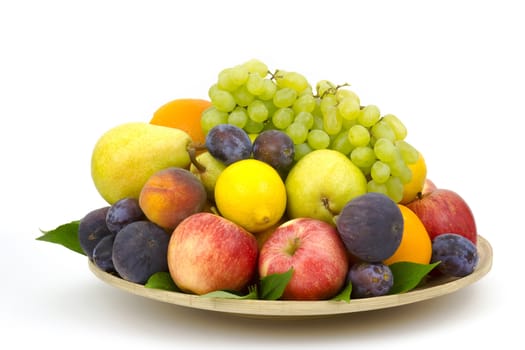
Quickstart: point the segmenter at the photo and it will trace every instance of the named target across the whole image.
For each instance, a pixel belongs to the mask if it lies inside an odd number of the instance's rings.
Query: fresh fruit
[[[215,186],[217,179],[219,175],[226,167],[226,165],[211,155],[209,152],[205,151],[194,158],[190,166],[190,171],[198,177],[204,186],[209,200],[214,201],[214,196]]]
[[[166,257],[168,245],[170,237],[163,228],[149,221],[136,221],[126,226],[116,234],[113,244],[112,258],[115,269],[119,276],[128,281],[140,284],[144,284],[150,276],[157,272],[168,272],[168,267]]]
[[[421,191],[421,194],[425,194],[433,191],[437,189],[437,187],[433,181],[427,178],[424,183],[423,187]]]
[[[379,108],[374,104],[363,105],[358,95],[347,88],[348,84],[337,85],[327,80],[321,80],[313,87],[303,75],[297,72],[280,69],[271,72],[265,63],[255,59],[221,70],[216,81],[207,92],[213,106],[203,113],[202,124],[205,131],[221,124],[230,124],[243,129],[248,133],[259,133],[265,130],[278,130],[287,134],[294,143],[296,161],[312,151],[322,149],[333,149],[347,156],[368,178],[367,191],[385,194],[398,203],[403,197],[403,186],[411,181],[412,175],[408,165],[417,162],[418,151],[406,141],[407,130],[401,120],[391,113],[382,115]],[[370,175],[370,167],[377,161],[383,163]]]
[[[307,217],[318,219],[334,225],[334,216],[338,215],[346,203],[351,199],[367,192],[366,179],[360,170],[343,154],[334,150],[323,149],[310,152],[298,161],[290,171],[285,181],[288,201],[287,212],[290,218]]]
[[[283,273],[293,268],[293,274],[281,298],[293,300],[317,300],[328,299],[336,295],[343,287],[348,269],[348,259],[345,248],[334,226],[320,220],[308,218],[296,218],[288,221],[276,228],[263,245],[260,252],[258,265],[259,275],[263,277],[276,273]]]
[[[106,219],[106,223],[109,230],[113,233],[118,233],[123,227],[132,222],[146,219],[146,218],[139,204],[138,199],[134,198],[123,198],[112,205],[109,209],[107,213]]]
[[[479,258],[476,246],[468,239],[464,236],[452,233],[445,233],[435,237],[432,243],[432,263],[440,261],[437,270],[446,276],[461,277],[466,276],[472,273],[476,268]]]
[[[116,234],[112,232],[112,234],[104,237],[98,242],[93,251],[92,259],[94,264],[103,271],[111,273],[116,272],[113,262],[113,245]]]
[[[437,236],[444,233],[456,233],[464,236],[476,244],[477,240],[477,232],[475,219],[471,210],[466,201],[457,193],[451,190],[445,189],[437,189],[429,193],[423,195],[406,205],[420,218],[426,229],[432,241]]]
[[[146,217],[154,223],[166,229],[172,230],[185,218],[195,213],[202,211],[207,199],[206,191],[201,181],[192,173],[189,170],[181,168],[171,167],[159,171],[153,174],[144,185],[140,193],[139,200],[139,204]]]
[[[352,284],[351,296],[354,298],[365,298],[386,295],[391,289],[394,282],[394,278],[389,266],[379,262],[374,263],[366,262],[358,262],[350,267],[348,274],[347,281]]]
[[[206,136],[206,147],[209,153],[214,157],[225,164],[228,165],[237,161],[250,158],[252,153],[252,144],[251,140],[246,132],[240,128],[236,126],[228,124],[222,124],[214,127],[210,130]]]
[[[181,129],[187,133],[191,138],[194,144],[205,144],[205,135],[201,126],[201,116],[204,111],[211,107],[211,102],[203,99],[189,98],[181,98],[170,101],[163,105],[155,111],[150,121],[151,124]]]
[[[427,169],[425,160],[421,152],[418,152],[418,160],[414,163],[408,165],[412,175],[410,182],[404,184],[403,189],[403,197],[400,202],[402,204],[407,204],[417,198],[417,194],[422,192],[425,184],[427,173]]]
[[[419,218],[414,212],[404,205],[398,204],[403,218],[403,231],[400,245],[399,246],[392,256],[382,262],[388,265],[402,261],[423,264],[429,264],[432,254],[432,242],[425,227]]]
[[[215,201],[217,208],[221,215],[253,233],[265,230],[279,221],[286,210],[286,188],[280,176],[276,170],[266,163],[255,159],[244,159],[227,166],[218,177],[215,188]]]
[[[254,160],[257,159],[269,164],[274,168],[284,177],[285,177],[293,165],[294,161],[295,151],[294,144],[291,138],[283,132],[278,130],[266,130],[258,135],[253,142],[252,151]]]
[[[401,242],[403,231],[403,217],[399,206],[386,195],[378,193],[367,193],[351,200],[345,205],[341,212],[337,217],[336,221],[337,229],[348,251],[354,256],[365,262],[381,262],[391,257],[399,247]]]
[[[177,286],[182,290],[189,293],[202,294],[219,290],[242,291],[254,277],[256,272],[258,248],[256,238],[244,229],[223,217],[209,213],[198,213],[189,217],[180,223],[173,232],[170,239],[167,255],[167,260],[171,277]]]
[[[86,214],[79,222],[78,233],[79,244],[86,255],[91,259],[93,256],[93,251],[95,247],[104,237],[108,236],[112,233],[107,226],[106,222],[106,218],[109,208],[109,206],[99,208],[95,209]]]
[[[150,124],[143,122],[130,122],[115,126],[103,134],[96,143],[92,153],[91,162],[91,173],[94,184],[99,193],[110,205],[124,198],[138,198],[141,190],[147,179],[157,171],[170,167],[188,167],[190,163],[187,147],[191,144],[191,137],[185,132],[178,129]]]

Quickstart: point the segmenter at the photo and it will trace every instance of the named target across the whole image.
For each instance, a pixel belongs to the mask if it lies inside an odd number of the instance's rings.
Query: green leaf
[[[418,286],[422,279],[441,262],[436,262],[432,264],[423,264],[408,262],[398,262],[389,266],[393,274],[394,278],[394,284],[389,293],[390,294],[394,294],[403,293],[409,291]]]
[[[352,289],[352,285],[350,281],[347,285],[339,294],[332,298],[332,300],[350,302],[350,300]]]
[[[249,293],[245,295],[239,295],[231,292],[225,291],[214,291],[200,296],[203,297],[216,298],[237,299],[258,299],[258,296],[257,285],[247,287],[249,288]]]
[[[170,272],[158,272],[150,276],[145,285],[146,288],[159,289],[180,292],[180,290],[173,281],[169,273]]]
[[[82,249],[79,242],[78,238],[78,234],[79,220],[60,225],[56,228],[52,230],[46,231],[40,230],[43,234],[43,235],[35,239],[48,242],[59,244],[82,255],[86,255]]]
[[[275,300],[279,299],[282,295],[293,274],[293,268],[290,268],[287,272],[271,274],[266,276],[260,280],[261,288],[261,293],[259,297],[260,299],[271,300]]]

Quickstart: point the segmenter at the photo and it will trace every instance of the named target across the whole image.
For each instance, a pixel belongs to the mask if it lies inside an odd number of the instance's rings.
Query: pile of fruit
[[[81,219],[44,233],[39,239],[63,244],[87,256],[98,268],[131,282],[155,288],[163,280],[162,288],[204,296],[294,300],[316,300],[362,298],[405,292],[438,275],[456,278],[472,274],[478,263],[476,226],[472,212],[463,198],[453,191],[436,187],[427,177],[426,163],[421,152],[407,141],[407,128],[394,114],[381,114],[377,105],[364,105],[348,84],[337,85],[325,79],[312,86],[301,73],[282,70],[270,71],[264,63],[255,59],[223,70],[208,91],[209,100],[180,98],[161,106],[148,121],[126,123],[112,127],[95,142],[91,160],[92,177],[95,187],[108,205],[89,212]]]

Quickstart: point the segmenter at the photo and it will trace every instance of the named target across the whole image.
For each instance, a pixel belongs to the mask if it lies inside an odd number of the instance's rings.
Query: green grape
[[[258,134],[262,131],[265,126],[265,123],[253,121],[251,118],[248,118],[248,119],[244,127],[244,130],[248,133],[254,134]],[[267,123],[270,124],[272,123]]]
[[[356,120],[352,120],[344,119],[343,117],[342,125],[342,129],[346,131],[347,131],[353,126],[358,124]]]
[[[403,184],[400,179],[394,176],[391,176],[387,181],[385,184],[387,188],[387,194],[393,201],[397,203],[400,202],[403,197],[403,192],[404,188]]]
[[[309,144],[305,142],[303,143],[294,145],[295,150],[294,159],[296,162],[307,154],[313,151],[313,149],[308,145]]]
[[[241,86],[245,84],[248,78],[249,72],[247,68],[245,66],[241,65],[236,65],[230,69],[230,73],[232,82],[237,86]]]
[[[312,129],[312,128],[314,124],[314,118],[312,114],[308,112],[302,111],[303,112],[296,113],[294,121],[295,122],[301,123],[305,125],[308,130]]]
[[[399,140],[395,142],[395,144],[399,151],[401,156],[405,163],[410,164],[412,164],[416,163],[419,157],[419,153],[417,149],[407,142],[403,140]]]
[[[370,173],[372,178],[376,183],[381,184],[385,183],[390,177],[391,173],[389,165],[381,161],[377,160],[378,161],[375,161],[371,168],[371,172]]]
[[[336,86],[331,82],[327,80],[322,80],[317,82],[316,86],[317,96],[323,98],[328,94],[335,94],[333,93],[337,91]]]
[[[340,102],[344,100],[345,99],[350,99],[358,101],[358,103],[360,103],[360,99],[357,94],[353,91],[346,89],[338,88],[335,94],[336,97],[338,102]]]
[[[295,101],[297,97],[297,92],[291,88],[285,87],[277,90],[273,98],[273,103],[279,108],[289,107],[292,106]]]
[[[272,121],[274,126],[278,129],[284,130],[285,129],[291,125],[294,121],[294,113],[292,109],[290,108],[278,108],[274,113],[272,117]]]
[[[256,122],[261,122],[261,123],[267,120],[268,119],[268,115],[269,113],[265,103],[259,100],[255,100],[249,104],[247,108],[248,117],[252,120]]]
[[[201,118],[201,126],[203,130],[204,134],[207,134],[214,126],[222,124],[227,124],[228,120],[228,114],[229,113],[217,110],[214,106],[208,108],[202,113]]]
[[[367,184],[367,191],[369,192],[380,193],[388,196],[388,189],[386,183],[377,183],[375,180],[371,179],[373,180],[369,180]]]
[[[325,94],[323,98],[321,98],[319,107],[322,114],[325,114],[327,110],[337,108],[337,103],[338,103],[336,98],[335,95],[331,94]]]
[[[382,120],[388,124],[391,128],[395,134],[396,140],[403,140],[406,138],[407,134],[407,130],[405,126],[399,118],[392,114],[388,114],[383,116]]]
[[[279,70],[273,75],[279,88],[290,88],[299,93],[308,88],[309,84],[306,78],[302,74],[295,72]]]
[[[258,95],[258,98],[265,101],[268,100],[272,100],[277,90],[277,87],[274,81],[270,79],[264,79],[263,82],[264,89],[263,92]]]
[[[378,107],[374,105],[368,105],[361,109],[357,117],[358,123],[366,127],[371,127],[379,121],[380,117],[380,111]]]
[[[353,149],[350,154],[350,158],[353,163],[360,168],[364,169],[372,166],[376,160],[376,157],[372,148],[365,146],[361,146]]]
[[[217,84],[220,89],[226,91],[232,92],[240,86],[235,83],[233,68],[226,68],[219,72]]]
[[[245,108],[238,106],[240,107],[236,107],[233,111],[229,113],[228,120],[228,124],[234,125],[240,128],[244,128],[246,124],[248,119],[248,115],[245,109]]]
[[[342,127],[342,117],[337,111],[337,107],[333,106],[327,108],[327,110],[323,114],[323,129],[330,135],[336,135],[341,131]]]
[[[278,108],[274,105],[272,100],[261,100],[264,104],[265,105],[267,110],[268,110],[268,119],[272,120],[271,119],[271,118],[275,112]]]
[[[265,92],[264,79],[263,77],[256,73],[250,73],[248,77],[248,79],[246,83],[246,90],[251,94],[256,96],[260,95]]]
[[[264,78],[268,73],[268,68],[266,64],[261,61],[257,59],[252,59],[243,63],[243,65],[247,70],[250,73],[255,73],[259,75],[260,77]]]
[[[384,138],[380,138],[375,141],[374,146],[374,151],[378,159],[386,163],[389,163],[396,159],[398,152],[397,148],[391,140]]]
[[[308,134],[308,130],[307,129],[303,124],[299,123],[292,123],[285,129],[285,133],[291,138],[295,145],[296,144],[300,144],[305,142],[307,138]]]
[[[313,149],[327,149],[330,144],[330,137],[326,132],[322,130],[314,129],[315,130],[310,130],[307,137],[307,142],[309,146]]]
[[[314,118],[312,127],[309,129],[317,129],[324,130],[323,121],[323,117],[318,115],[313,115]]]
[[[297,98],[293,104],[293,109],[296,113],[303,112],[307,112],[312,113],[316,106],[316,101],[314,96],[310,94],[305,94],[297,97]]]
[[[249,105],[255,98],[255,96],[248,91],[246,87],[246,85],[240,85],[239,88],[232,92],[232,95],[237,105],[245,107]]]
[[[349,155],[350,153],[354,148],[354,147],[350,142],[348,139],[346,130],[344,130],[334,137],[331,143],[330,148],[346,155]]]
[[[410,169],[406,164],[401,157],[399,157],[394,160],[388,163],[389,167],[390,167],[392,176],[399,178],[402,183],[405,184],[411,181],[412,177],[412,173]]]
[[[371,127],[371,133],[376,140],[382,138],[388,139],[393,142],[396,140],[396,136],[393,130],[390,126],[389,124],[382,120],[381,120]]]
[[[220,111],[227,112],[231,112],[236,106],[236,102],[233,96],[230,92],[220,89],[215,89],[210,96],[210,100],[213,106],[214,106]]]
[[[348,130],[348,139],[351,144],[356,147],[369,145],[370,141],[370,135],[369,130],[365,127],[359,124],[357,124],[353,126]]]
[[[358,117],[360,113],[360,103],[359,99],[356,99],[348,97],[343,99],[339,101],[338,108],[339,113],[341,114],[344,119],[349,120],[356,120]]]

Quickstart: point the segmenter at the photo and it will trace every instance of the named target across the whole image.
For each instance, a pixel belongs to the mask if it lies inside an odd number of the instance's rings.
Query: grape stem
[[[322,98],[328,94],[330,94],[335,95],[338,89],[339,89],[343,87],[350,86],[350,84],[348,83],[345,83],[338,85],[333,88],[330,88],[325,91],[322,95],[322,96],[317,95],[316,97],[318,97]]]

